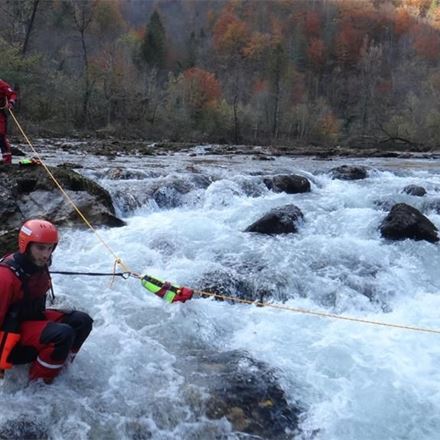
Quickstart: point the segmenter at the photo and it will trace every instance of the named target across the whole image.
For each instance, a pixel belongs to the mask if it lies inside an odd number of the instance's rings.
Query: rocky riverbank
[[[212,154],[225,155],[231,154],[238,155],[254,155],[264,160],[273,156],[315,156],[321,159],[330,159],[340,157],[354,158],[381,157],[440,159],[440,150],[434,147],[430,148],[411,147],[405,144],[398,145],[392,145],[372,143],[364,143],[357,146],[341,146],[307,145],[283,146],[271,145],[267,146],[251,145],[203,144],[189,142],[150,141],[141,139],[137,140],[118,139],[111,137],[103,139],[91,137],[87,138],[61,138],[39,139],[32,143],[37,147],[50,145],[65,151],[73,151],[110,157],[124,155],[164,155],[179,152],[189,152],[197,146]],[[25,151],[29,149],[20,137],[13,139],[15,155],[22,155],[21,150]]]
[[[124,225],[123,221],[116,217],[111,198],[107,191],[91,180],[63,166],[48,168],[65,192],[64,196],[45,169],[41,166],[24,166],[13,164],[13,165],[0,165],[0,213],[2,220],[0,235],[0,247],[3,254],[16,250],[17,230],[26,219],[42,217],[49,219],[59,226],[86,227],[73,205],[66,199],[66,195],[95,226],[104,226],[115,227]]]

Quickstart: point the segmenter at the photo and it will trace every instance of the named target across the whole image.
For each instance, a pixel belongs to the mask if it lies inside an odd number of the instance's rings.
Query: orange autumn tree
[[[216,21],[213,31],[213,40],[214,46],[219,53],[228,56],[236,56],[241,57],[242,51],[250,37],[250,33],[247,24],[241,20],[227,8],[225,9]]]
[[[405,6],[412,8],[418,12],[421,16],[425,16],[431,5],[432,1],[433,0],[405,0],[401,3]]]
[[[309,44],[307,52],[310,62],[314,69],[319,70],[322,68],[325,62],[325,47],[324,43],[321,39],[317,38],[312,38]]]
[[[199,68],[194,67],[184,71],[183,76],[184,99],[186,103],[190,108],[192,112],[196,115],[205,110],[216,107],[221,96],[221,89],[219,81],[216,78],[214,74]]]
[[[304,19],[305,23],[304,29],[305,27],[305,32],[308,37],[319,38],[321,34],[322,25],[321,20],[319,13],[315,10],[310,10],[306,12]]]
[[[213,30],[213,44],[221,69],[224,74],[222,77],[225,85],[225,89],[229,91],[226,95],[227,102],[232,107],[234,131],[234,142],[239,143],[240,138],[239,107],[245,88],[245,79],[246,75],[244,62],[246,57],[246,50],[250,53],[254,51],[248,47],[250,39],[250,31],[248,25],[242,20],[240,20],[235,12],[235,2],[230,2],[222,10],[215,23]]]
[[[435,5],[433,6],[429,12],[429,16],[430,22],[433,27],[438,30],[440,29],[440,3],[439,6]]]
[[[342,24],[336,37],[334,45],[335,47],[336,57],[339,64],[347,66],[351,66],[357,63],[362,45],[363,34],[353,26],[351,20],[345,20]]]
[[[407,9],[403,8],[398,8],[395,13],[394,24],[394,28],[395,32],[399,37],[407,33],[411,26],[411,24],[413,20],[410,14]]]
[[[413,37],[413,43],[412,45],[417,55],[422,58],[428,61],[433,62],[438,61],[440,53],[440,37],[437,31],[428,26],[421,24],[416,24],[411,30]]]
[[[121,12],[122,4],[122,0],[106,0],[98,3],[96,7],[96,17],[93,25],[95,33],[99,33],[99,35],[108,37],[110,39],[124,30],[128,26]]]
[[[328,111],[321,116],[319,120],[319,134],[327,141],[336,142],[340,134],[340,123],[332,111]]]

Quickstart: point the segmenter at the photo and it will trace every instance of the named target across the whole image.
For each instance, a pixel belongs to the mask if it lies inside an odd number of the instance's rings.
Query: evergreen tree
[[[142,54],[146,63],[153,67],[163,68],[165,64],[166,54],[166,33],[159,15],[156,9],[151,16],[142,46]]]

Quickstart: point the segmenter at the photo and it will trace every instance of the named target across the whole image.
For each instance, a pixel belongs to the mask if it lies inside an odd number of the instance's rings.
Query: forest
[[[426,152],[440,147],[440,0],[0,0],[0,78],[12,84],[19,92],[19,102],[14,111],[30,134],[58,136],[89,135],[148,139],[154,141],[200,142],[286,146],[317,145],[414,149]]]

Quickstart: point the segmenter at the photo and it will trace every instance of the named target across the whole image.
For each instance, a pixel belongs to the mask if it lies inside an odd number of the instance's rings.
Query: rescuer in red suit
[[[12,160],[10,144],[7,138],[7,118],[8,108],[12,108],[15,104],[17,97],[16,93],[9,84],[4,81],[0,79],[0,147],[2,155],[3,164],[11,164]]]
[[[43,379],[45,383],[51,383],[60,372],[67,361],[72,359],[79,350],[91,331],[93,321],[88,314],[80,311],[69,311],[46,309],[46,297],[51,288],[51,280],[49,272],[53,252],[59,240],[58,230],[53,224],[44,220],[37,219],[26,221],[20,229],[18,236],[18,251],[4,257],[0,262],[0,369],[5,370],[16,364],[30,363],[29,376],[31,380]]]

